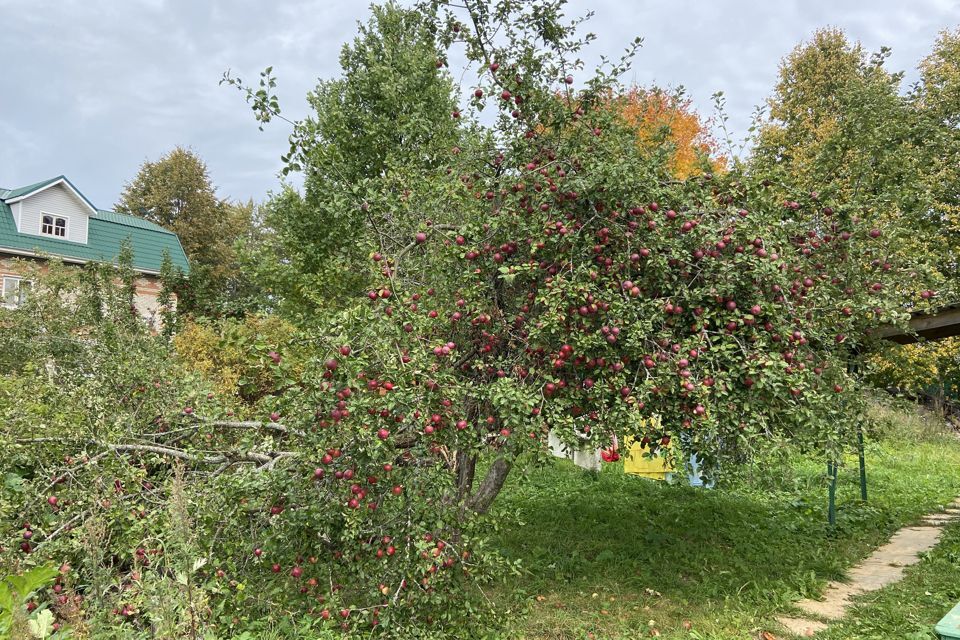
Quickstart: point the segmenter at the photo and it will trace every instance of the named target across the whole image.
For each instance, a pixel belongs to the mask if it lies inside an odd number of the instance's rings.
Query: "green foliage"
[[[81,271],[52,259],[44,263],[25,261],[18,264],[18,270],[32,283],[31,294],[17,309],[0,309],[0,372],[26,372],[32,366],[50,369],[53,363],[75,370],[81,371],[95,344],[85,341],[91,337],[86,330],[91,326],[101,327],[104,339],[113,340],[121,333],[143,326],[132,304],[133,276],[128,253],[124,252],[118,266],[92,264]]]
[[[869,58],[859,44],[851,44],[842,30],[826,29],[817,32],[810,42],[798,46],[781,64],[780,80],[770,101],[770,117],[761,129],[752,163],[790,187],[818,193],[821,199],[829,199],[840,214],[855,217],[859,224],[883,228],[892,225],[914,229],[912,237],[900,238],[893,248],[899,254],[922,257],[943,255],[938,233],[939,221],[926,216],[934,200],[924,177],[929,170],[927,141],[931,133],[930,122],[919,118],[912,99],[899,93],[903,73],[891,73],[884,68],[890,52],[886,48]],[[908,288],[915,293],[932,283],[930,273],[912,278]],[[926,263],[927,269],[935,271],[939,266],[935,261]]]
[[[196,394],[207,394],[202,382],[180,370],[163,338],[154,336],[130,308],[128,267],[92,265],[67,268],[52,262],[30,274],[34,285],[28,302],[16,310],[0,310],[0,349],[6,358],[0,377],[0,442],[5,453],[0,464],[0,477],[5,478],[0,493],[0,566],[51,562],[66,567],[57,581],[55,614],[57,626],[79,616],[72,589],[92,585],[86,595],[95,606],[87,612],[109,618],[111,600],[123,598],[110,583],[121,579],[117,566],[123,566],[145,539],[160,531],[162,509],[154,510],[154,499],[163,504],[169,468],[132,462],[123,455],[125,446],[139,446],[167,428],[160,416],[177,412]],[[97,518],[110,523],[95,544],[84,544]],[[81,575],[70,572],[69,565],[81,568]]]
[[[0,577],[0,638],[8,638],[11,627],[17,616],[24,619],[27,604],[38,590],[46,587],[52,583],[59,573],[54,566],[37,566],[18,575],[9,575]],[[29,627],[36,637],[45,638],[51,635],[52,614],[46,609],[38,609],[27,621]]]
[[[438,197],[432,175],[444,166],[450,150],[464,134],[450,115],[457,110],[452,77],[438,66],[438,42],[428,12],[402,8],[393,2],[373,7],[369,23],[360,26],[358,37],[343,47],[340,58],[342,77],[321,82],[307,98],[313,114],[296,124],[285,171],[303,172],[305,179],[303,196],[286,188],[264,207],[266,223],[276,232],[275,247],[282,266],[274,259],[263,276],[277,287],[287,302],[307,311],[345,304],[344,295],[355,295],[369,282],[369,269],[359,267],[385,238],[406,237],[421,223],[424,199]],[[277,110],[277,105],[265,104],[263,108]]]
[[[960,339],[955,337],[932,342],[907,345],[890,344],[868,358],[868,373],[872,382],[882,387],[896,387],[913,394],[928,394],[935,401],[943,402],[947,398],[957,398],[960,393]]]
[[[789,451],[804,451],[813,470],[800,483],[822,485],[824,460],[844,460],[865,407],[846,366],[851,348],[869,345],[868,332],[905,315],[898,284],[914,277],[918,255],[891,250],[916,229],[891,215],[879,234],[859,222],[863,203],[846,187],[814,192],[803,176],[760,164],[678,182],[665,150],[637,144],[637,128],[608,106],[638,46],[592,74],[583,71],[579,52],[590,39],[564,18],[559,0],[501,0],[495,3],[421,2],[411,9],[380,6],[343,54],[344,75],[310,94],[316,115],[295,124],[288,169],[307,173],[304,196],[287,189],[267,206],[262,242],[278,253],[261,260],[250,252],[236,255],[268,275],[265,305],[282,308],[288,316],[179,324],[174,338],[151,336],[130,312],[125,267],[37,276],[37,293],[22,311],[1,315],[0,345],[16,349],[0,382],[0,471],[9,481],[4,497],[3,559],[69,560],[76,570],[64,587],[85,589],[92,627],[111,637],[262,635],[433,638],[486,638],[502,629],[511,611],[487,595],[520,571],[516,558],[500,555],[494,543],[510,517],[494,504],[514,467],[526,473],[544,456],[551,429],[564,443],[602,447],[631,436],[685,455],[695,451],[712,470],[730,470]],[[169,224],[224,223],[201,162],[181,150],[146,169],[125,194]],[[260,124],[280,113],[270,69],[255,89],[225,78],[246,92]],[[884,71],[855,64],[877,105],[894,104]],[[883,523],[884,516],[864,507],[841,519],[841,529]],[[471,78],[474,98],[458,110],[453,78]],[[804,533],[813,510],[800,502],[787,523]],[[895,193],[879,178],[869,188],[877,208]],[[185,307],[201,288],[189,281],[174,290]],[[669,541],[651,534],[644,547],[662,557]],[[451,77],[444,65],[457,55],[467,67]]]
[[[869,58],[859,44],[851,44],[840,29],[819,30],[809,42],[798,46],[781,64],[780,80],[770,101],[769,119],[761,130],[752,162],[771,174],[770,178],[830,200],[836,208],[870,226],[896,224],[930,232],[932,227],[924,225],[923,215],[931,200],[918,177],[924,172],[923,143],[911,101],[899,93],[902,74],[888,72],[884,66],[890,53],[885,49]],[[928,246],[912,242],[899,249],[916,255],[928,250]]]
[[[940,222],[940,269],[956,283],[960,258],[960,27],[941,33],[930,54],[920,64],[921,81],[915,88],[911,97],[922,126],[920,148],[923,153],[923,172],[921,177],[924,188],[928,189],[932,203],[932,217]]]
[[[893,217],[879,234],[861,223],[860,202],[839,188],[818,194],[798,177],[772,183],[763,165],[677,182],[664,154],[636,144],[637,131],[607,106],[608,97],[627,91],[618,81],[634,51],[573,87],[564,77],[581,69],[576,57],[585,40],[560,16],[561,2],[488,4],[422,3],[417,16],[388,6],[344,53],[345,78],[312,96],[335,96],[318,119],[297,123],[288,168],[307,171],[306,197],[284,192],[275,226],[282,246],[312,247],[306,254],[286,254],[294,288],[281,291],[314,351],[292,387],[262,400],[260,411],[303,433],[313,468],[262,481],[260,494],[278,517],[264,555],[313,576],[311,557],[346,586],[323,597],[346,607],[352,629],[412,630],[419,616],[460,616],[448,598],[456,592],[465,603],[487,569],[502,567],[478,532],[492,520],[484,518],[511,470],[541,456],[549,429],[568,444],[599,446],[630,436],[686,454],[696,451],[709,467],[720,468],[776,453],[789,444],[823,459],[839,459],[850,447],[864,406],[846,369],[850,348],[865,345],[869,329],[904,317],[898,282],[913,277],[916,255],[889,251],[914,231]],[[399,72],[445,87],[448,51],[465,52],[476,98],[452,115],[416,92],[391,93]],[[425,125],[456,134],[421,145],[413,156],[394,138],[380,111],[401,132],[392,114],[420,113]],[[403,563],[370,570],[392,542],[406,534]],[[890,84],[882,72],[863,68],[879,104],[888,99]],[[224,485],[219,513],[249,514],[243,502]],[[249,93],[258,117],[272,110],[269,80],[263,94]],[[358,94],[371,97],[370,113],[336,111]],[[410,59],[382,53],[388,45],[422,52]],[[412,617],[383,600],[384,593],[399,593]],[[400,24],[424,26],[412,41],[399,37]],[[893,192],[885,181],[870,188],[885,197]],[[382,84],[390,105],[369,93]],[[440,52],[424,56],[425,41]],[[411,526],[396,529],[403,513]],[[417,565],[433,555],[444,561]]]
[[[174,348],[187,369],[198,373],[212,381],[217,392],[224,397],[238,398],[245,405],[253,407],[265,397],[281,394],[300,379],[307,355],[299,343],[302,337],[291,324],[276,316],[257,316],[251,315],[241,320],[227,318],[219,321],[200,320],[186,322],[173,339]]]
[[[371,434],[318,431],[313,412],[272,416],[325,393],[325,364],[305,348],[311,359],[298,365],[294,330],[275,317],[220,323],[215,337],[219,362],[240,362],[239,397],[220,400],[211,384],[185,366],[163,337],[153,336],[130,312],[124,283],[111,268],[37,272],[30,304],[5,314],[4,341],[25,345],[15,366],[0,377],[0,443],[5,451],[0,470],[5,481],[0,505],[3,564],[48,560],[73,566],[61,583],[65,593],[84,590],[84,623],[100,637],[151,637],[152,629],[166,637],[224,636],[270,626],[284,637],[318,637],[348,621],[362,629],[373,623],[424,637],[425,619],[470,633],[463,616],[495,625],[479,586],[487,583],[497,557],[483,539],[489,528],[479,523],[459,523],[456,512],[437,508],[451,486],[444,466],[407,465],[399,451]],[[186,344],[206,346],[189,323],[177,337],[188,336]],[[324,464],[331,478],[322,482],[313,471]],[[40,340],[55,325],[59,341]],[[385,470],[376,458],[398,465],[395,471]],[[243,412],[261,422],[236,422]],[[325,454],[335,439],[341,449]],[[454,596],[463,608],[449,609]],[[362,512],[349,503],[364,500]],[[182,474],[171,462],[184,463]],[[302,612],[294,620],[289,607]]]
[[[139,216],[177,233],[191,266],[190,274],[177,274],[168,268],[164,281],[177,295],[180,312],[216,316],[241,312],[258,300],[258,291],[248,272],[239,269],[238,243],[256,238],[254,205],[229,202],[217,196],[205,163],[192,150],[177,147],[156,161],[145,161],[134,179],[126,185],[119,201],[115,207],[117,211]]]
[[[930,56],[920,63],[921,81],[908,93],[901,92],[902,73],[889,72],[885,66],[890,52],[886,48],[871,56],[838,29],[823,29],[797,48],[782,62],[779,81],[770,102],[769,118],[762,124],[751,164],[771,177],[773,189],[789,200],[788,189],[801,188],[830,203],[838,218],[847,224],[882,230],[884,239],[879,251],[864,253],[861,259],[884,268],[894,255],[913,264],[911,272],[892,284],[904,293],[903,307],[922,311],[960,301],[956,277],[957,253],[956,208],[960,177],[960,130],[955,126],[960,102],[950,100],[957,93],[956,69],[960,67],[958,34],[944,31]],[[923,381],[917,379],[914,364],[933,372],[950,370],[957,352],[946,354],[941,344],[928,347],[888,348],[874,360],[875,380],[905,388],[943,387],[945,376],[935,374]],[[896,354],[909,355],[905,368]]]
[[[160,320],[162,327],[162,333],[169,338],[177,331],[178,319],[176,312],[176,299],[174,288],[179,275],[168,252],[164,252],[161,264],[160,277],[161,289],[157,298]]]
[[[188,149],[177,147],[154,162],[145,162],[138,174],[125,188],[116,207],[117,211],[137,215],[177,233],[189,258],[199,264],[218,265],[226,264],[225,253],[229,251],[230,240],[236,233],[225,202],[217,197],[205,163],[194,153]]]

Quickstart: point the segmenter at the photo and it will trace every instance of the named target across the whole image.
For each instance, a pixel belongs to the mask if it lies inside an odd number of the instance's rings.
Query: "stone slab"
[[[810,615],[831,620],[841,619],[850,603],[851,596],[864,592],[855,585],[846,583],[830,582],[824,592],[822,600],[805,599],[796,603],[797,608]]]
[[[920,561],[920,554],[936,546],[942,534],[942,529],[937,526],[917,526],[902,529],[895,533],[888,542],[877,549],[866,559],[850,571],[846,582],[832,582],[828,584],[821,600],[804,599],[796,603],[797,608],[809,615],[825,620],[837,620],[843,617],[856,595],[877,590],[900,580],[903,576],[905,568]],[[827,627],[824,623],[800,618],[784,617],[777,620],[794,635],[811,636]],[[926,519],[937,518],[932,515]]]

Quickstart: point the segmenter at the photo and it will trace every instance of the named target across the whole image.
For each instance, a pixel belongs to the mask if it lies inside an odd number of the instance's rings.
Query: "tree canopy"
[[[360,26],[358,36],[344,46],[340,56],[342,77],[321,81],[306,99],[313,113],[295,125],[285,171],[303,172],[303,195],[287,188],[265,206],[267,225],[276,232],[275,245],[281,264],[263,274],[288,301],[309,308],[334,306],[367,286],[366,272],[356,268],[378,247],[382,237],[410,234],[417,224],[396,212],[417,202],[431,187],[430,175],[445,162],[449,150],[464,133],[452,116],[457,109],[452,78],[441,71],[445,63],[440,57],[435,32],[427,14],[390,3],[372,6],[369,22]]]
[[[258,290],[239,269],[238,242],[256,240],[253,202],[238,204],[218,197],[205,162],[192,150],[178,146],[155,161],[146,161],[133,179],[126,185],[115,207],[117,211],[139,216],[156,223],[176,233],[191,264],[191,276],[174,284],[183,312],[215,315],[240,312],[250,305]]]
[[[611,97],[610,104],[637,132],[638,143],[649,153],[667,153],[669,158],[667,163],[672,174],[679,179],[684,179],[707,172],[723,171],[725,167],[725,159],[718,154],[717,144],[707,122],[694,111],[690,100],[678,92],[671,92],[655,87],[648,89],[631,87],[623,93]]]

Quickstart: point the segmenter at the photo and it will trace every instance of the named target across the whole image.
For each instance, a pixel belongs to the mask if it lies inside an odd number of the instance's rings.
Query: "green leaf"
[[[8,576],[5,580],[21,599],[25,601],[34,592],[52,581],[58,574],[58,570],[50,565],[44,565],[33,569],[19,576]]]
[[[6,473],[4,480],[4,486],[12,491],[21,492],[23,491],[23,487],[24,479],[19,475],[12,473]]]

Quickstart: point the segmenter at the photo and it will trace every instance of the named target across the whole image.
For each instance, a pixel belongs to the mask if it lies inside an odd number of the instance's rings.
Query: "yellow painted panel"
[[[649,450],[638,441],[628,438],[624,444],[628,454],[624,457],[624,472],[630,474],[657,480],[664,480],[668,473],[672,473],[673,469],[668,463],[667,458],[663,455],[653,458],[646,456]],[[649,419],[652,427],[659,426],[659,417]],[[667,448],[673,447],[671,443]]]

